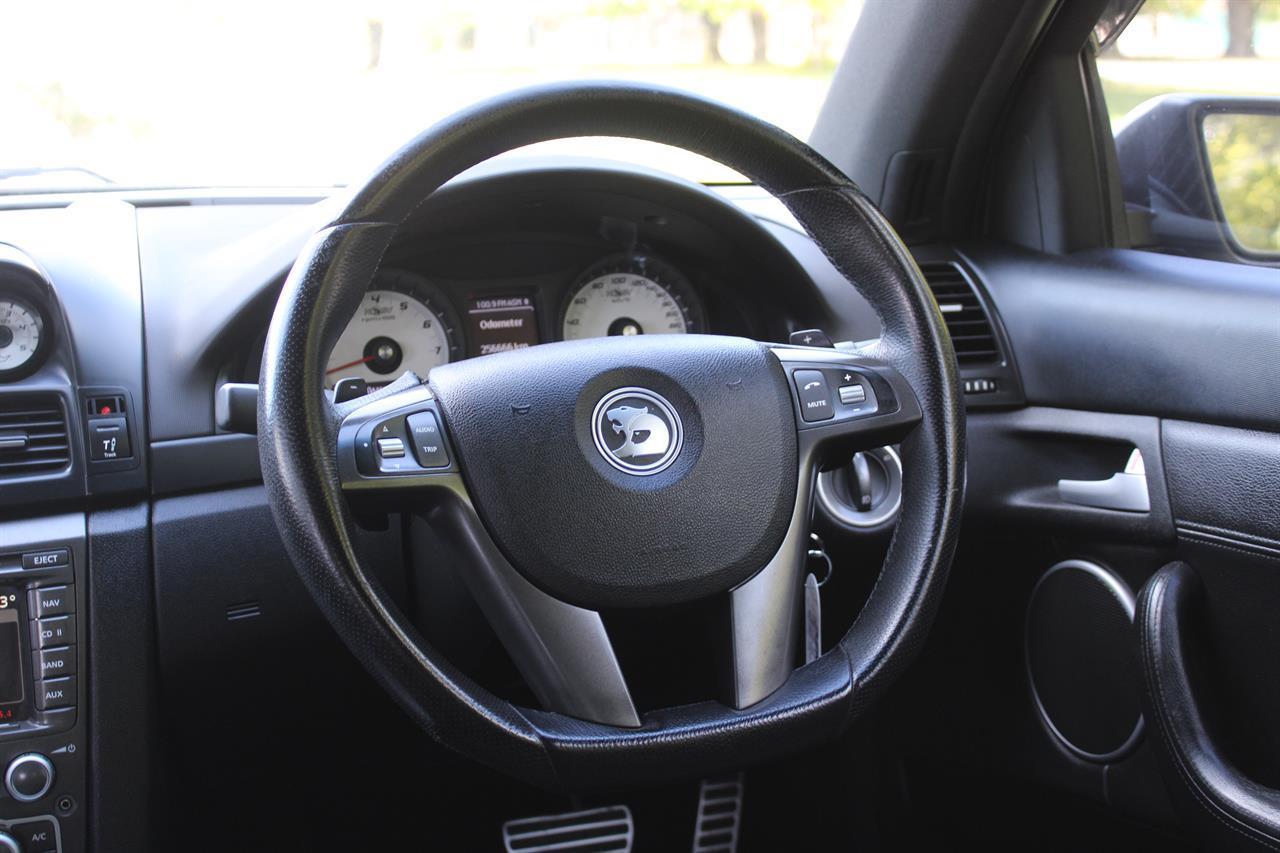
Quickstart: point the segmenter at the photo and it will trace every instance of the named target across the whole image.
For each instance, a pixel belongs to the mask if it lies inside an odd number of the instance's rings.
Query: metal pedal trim
[[[504,848],[508,853],[552,853],[556,851],[572,851],[576,853],[595,853],[599,851],[619,851],[630,853],[634,842],[634,822],[629,808],[625,804],[583,811],[517,819],[505,822],[502,829]]]
[[[736,853],[741,826],[743,787],[743,774],[739,773],[734,776],[703,780],[700,787],[698,810],[692,849],[693,853]]]

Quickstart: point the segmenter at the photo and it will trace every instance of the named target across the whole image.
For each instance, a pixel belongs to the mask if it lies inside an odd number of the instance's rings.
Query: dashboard
[[[297,697],[327,683],[324,707],[344,706],[335,683],[361,685],[359,678],[333,679],[334,643],[284,556],[262,489],[253,406],[239,426],[225,423],[216,405],[223,388],[256,384],[271,315],[294,260],[311,235],[331,221],[343,200],[323,193],[171,192],[0,200],[0,585],[0,770],[0,788],[0,832],[55,839],[50,849],[77,850],[109,821],[127,836],[149,798],[124,786],[90,786],[92,760],[128,778],[146,776],[142,733],[156,728],[153,673],[135,662],[151,659],[168,694],[166,714],[185,750],[211,749],[206,766],[225,766],[224,753],[242,743],[224,686],[293,715]],[[777,201],[753,186],[707,187],[633,166],[542,159],[473,170],[432,194],[399,228],[366,292],[327,358],[325,385],[369,391],[411,370],[424,378],[438,365],[565,339],[650,334],[726,334],[782,343],[799,330],[820,328],[841,347],[878,337],[880,320]],[[363,532],[401,606],[428,612],[440,626],[468,618],[456,595],[404,579],[405,552],[424,545],[394,527]],[[869,461],[858,499],[892,503],[895,457]],[[971,322],[983,309],[967,296],[955,297],[958,322]],[[820,486],[849,504],[847,477]],[[449,649],[461,661],[486,646]]]

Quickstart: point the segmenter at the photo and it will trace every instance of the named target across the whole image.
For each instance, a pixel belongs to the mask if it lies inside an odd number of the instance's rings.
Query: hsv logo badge
[[[666,399],[649,390],[634,386],[613,390],[598,402],[593,413],[593,435],[596,448],[609,464],[626,473],[639,476],[656,474],[670,466],[678,456],[683,442],[682,424],[675,410]]]

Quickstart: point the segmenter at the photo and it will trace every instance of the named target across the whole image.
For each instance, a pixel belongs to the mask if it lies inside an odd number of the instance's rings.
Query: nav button
[[[420,465],[425,468],[446,468],[450,463],[438,420],[432,411],[414,413],[406,419],[414,454]]]
[[[793,380],[799,396],[802,417],[805,422],[815,422],[830,419],[834,416],[830,388],[823,373],[817,370],[796,370],[793,374]]]

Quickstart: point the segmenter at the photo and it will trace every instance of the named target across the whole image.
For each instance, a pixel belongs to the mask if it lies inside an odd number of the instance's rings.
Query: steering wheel
[[[291,559],[323,613],[364,666],[433,738],[467,756],[538,786],[574,790],[708,774],[779,756],[837,736],[902,671],[922,644],[944,586],[956,539],[963,488],[964,417],[952,345],[918,268],[883,216],[845,175],[794,137],[752,116],[696,97],[650,86],[605,83],[545,86],[501,96],[457,114],[419,135],[355,190],[339,217],[309,240],[285,282],[266,340],[258,410],[262,470],[272,510]],[[364,398],[335,406],[323,388],[328,353],[366,291],[397,229],[424,199],[461,171],[507,150],[545,140],[580,136],[632,137],[681,147],[724,163],[776,195],[878,313],[884,331],[877,345],[855,352],[764,343],[721,335],[657,335],[562,342],[443,365],[424,382],[411,374]],[[804,565],[815,473],[843,454],[900,442],[904,482],[899,521],[877,583],[859,616],[837,647],[797,667]],[[352,540],[354,513],[362,504],[417,514],[433,525],[445,545],[429,559],[457,567],[542,707],[518,707],[476,684],[425,642],[363,565]],[[598,610],[608,607],[661,608],[701,599],[715,600],[723,618],[719,700],[637,714]]]

